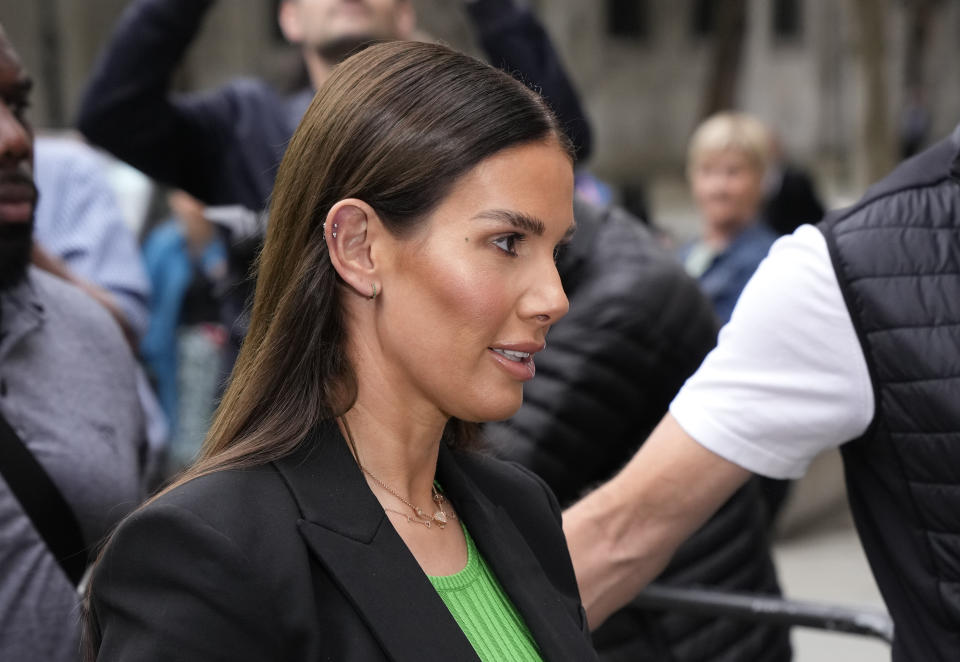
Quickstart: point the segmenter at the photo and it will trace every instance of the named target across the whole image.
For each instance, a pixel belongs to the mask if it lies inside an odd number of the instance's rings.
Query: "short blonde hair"
[[[711,116],[698,126],[690,140],[688,150],[688,172],[707,154],[728,150],[733,150],[744,154],[763,176],[771,159],[771,133],[761,121],[749,114],[733,112],[721,112]]]

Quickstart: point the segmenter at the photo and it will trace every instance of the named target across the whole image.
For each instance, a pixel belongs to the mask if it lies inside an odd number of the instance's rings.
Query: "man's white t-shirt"
[[[801,476],[817,453],[863,435],[874,415],[874,398],[866,361],[837,281],[824,236],[817,228],[806,224],[789,236],[778,239],[745,288],[728,323],[720,332],[718,344],[670,404],[670,412],[691,437],[718,455],[753,472],[775,478],[795,478]]]

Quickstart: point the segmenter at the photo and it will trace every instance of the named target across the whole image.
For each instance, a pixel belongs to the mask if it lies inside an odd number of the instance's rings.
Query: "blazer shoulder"
[[[284,550],[291,546],[278,527],[265,531],[270,521],[256,514],[242,527],[236,514],[244,507],[231,505],[229,499],[239,493],[229,480],[215,474],[177,487],[132,514],[118,527],[105,547],[91,579],[87,636],[99,659],[137,659],[146,662],[165,660],[246,660],[279,659],[284,646],[279,634],[279,605],[296,598],[276,578],[292,572]],[[228,486],[222,497],[213,493],[218,485]]]
[[[519,463],[498,458],[486,452],[470,451],[456,451],[454,455],[459,465],[489,500],[514,515],[533,513],[542,516],[544,507],[549,508],[559,523],[560,517],[560,509],[556,497],[545,481],[532,471]]]
[[[148,514],[153,510],[166,510],[172,513],[171,507],[191,514],[232,539],[240,546],[254,549],[262,546],[264,542],[259,534],[265,526],[282,521],[294,523],[300,516],[298,506],[285,483],[273,465],[267,464],[242,469],[217,471],[191,480],[163,494],[140,510]],[[291,526],[291,534],[295,536],[295,527]]]

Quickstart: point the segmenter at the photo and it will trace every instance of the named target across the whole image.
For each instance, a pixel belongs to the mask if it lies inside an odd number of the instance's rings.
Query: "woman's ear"
[[[358,199],[346,199],[338,202],[328,212],[324,226],[325,237],[331,262],[342,280],[360,295],[373,299],[380,288],[374,256],[373,245],[383,230],[376,212],[367,204]]]

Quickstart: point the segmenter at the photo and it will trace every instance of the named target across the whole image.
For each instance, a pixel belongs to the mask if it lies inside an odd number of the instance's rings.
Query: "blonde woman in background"
[[[748,114],[724,112],[710,117],[699,126],[689,142],[687,171],[693,197],[702,219],[701,237],[680,249],[679,257],[688,273],[696,278],[712,303],[716,314],[722,324],[728,321],[739,295],[776,238],[760,216],[765,177],[770,158],[770,137],[767,128],[758,120]]]

